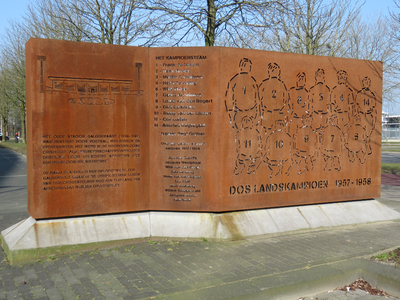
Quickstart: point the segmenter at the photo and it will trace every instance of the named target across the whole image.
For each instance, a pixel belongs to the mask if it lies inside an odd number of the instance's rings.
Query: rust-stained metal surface
[[[219,91],[219,53],[215,48],[157,48],[151,49],[149,58],[150,78],[150,86],[154,87],[149,96],[151,117],[150,146],[154,154],[151,158],[151,170],[150,175],[152,188],[150,192],[151,208],[157,210],[204,211],[213,211],[219,209],[218,191],[219,169],[219,126],[220,122]]]
[[[374,198],[380,196],[380,181],[382,86],[382,67],[380,62],[363,61],[337,58],[234,49],[221,49],[220,62],[220,154],[219,207],[230,210],[294,205]]]
[[[26,46],[27,72],[28,168],[28,213],[35,218],[47,218],[65,216],[100,214],[148,209],[148,178],[149,174],[148,159],[149,152],[148,143],[148,100],[144,92],[148,87],[147,61],[148,53],[146,49],[138,48],[58,41],[31,39]]]
[[[380,196],[380,163],[382,84],[382,64],[377,62],[226,48],[141,48],[31,39],[27,45],[28,181],[28,211],[35,218],[45,218],[149,210],[194,211],[227,211],[375,198]]]

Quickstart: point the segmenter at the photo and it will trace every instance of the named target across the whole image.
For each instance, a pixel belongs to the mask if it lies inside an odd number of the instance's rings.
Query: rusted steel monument
[[[32,39],[26,44],[28,144],[28,212],[34,219],[107,214],[120,212],[153,211],[219,212],[376,198],[380,196],[381,119],[382,97],[382,64],[378,62],[216,47],[200,48],[146,48]]]

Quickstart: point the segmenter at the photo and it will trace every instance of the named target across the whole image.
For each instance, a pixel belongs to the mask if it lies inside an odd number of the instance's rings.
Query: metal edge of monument
[[[378,62],[217,47],[194,48],[146,48],[34,39],[26,44],[28,145],[28,213],[36,219],[144,211],[220,212],[376,198],[380,196],[380,165],[382,86],[382,64]]]

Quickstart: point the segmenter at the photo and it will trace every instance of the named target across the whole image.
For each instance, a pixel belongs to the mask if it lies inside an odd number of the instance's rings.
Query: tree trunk
[[[2,119],[3,119],[2,126],[2,141],[5,141],[6,139],[7,123],[7,118],[3,116]]]
[[[24,108],[21,112],[21,127],[20,142],[25,142],[26,132],[26,109],[24,106]]]
[[[214,46],[215,35],[216,21],[216,15],[215,0],[207,0],[208,8],[207,28],[205,36],[205,46]]]
[[[312,51],[312,42],[313,36],[311,30],[312,32],[312,24],[311,26],[313,16],[313,12],[311,8],[311,0],[308,0],[307,3],[307,18],[306,37],[306,54],[313,54]]]

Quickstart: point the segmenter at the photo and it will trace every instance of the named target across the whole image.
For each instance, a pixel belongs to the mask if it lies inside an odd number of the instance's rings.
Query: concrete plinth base
[[[144,238],[182,238],[197,239],[201,238],[214,239],[239,239],[252,236],[297,230],[372,222],[400,219],[400,213],[387,207],[376,200],[368,200],[316,205],[278,208],[224,213],[194,213],[172,212],[146,212],[112,215],[94,216],[36,221],[31,217],[2,231],[2,245],[11,263],[32,260],[50,255],[72,252],[127,243]]]

